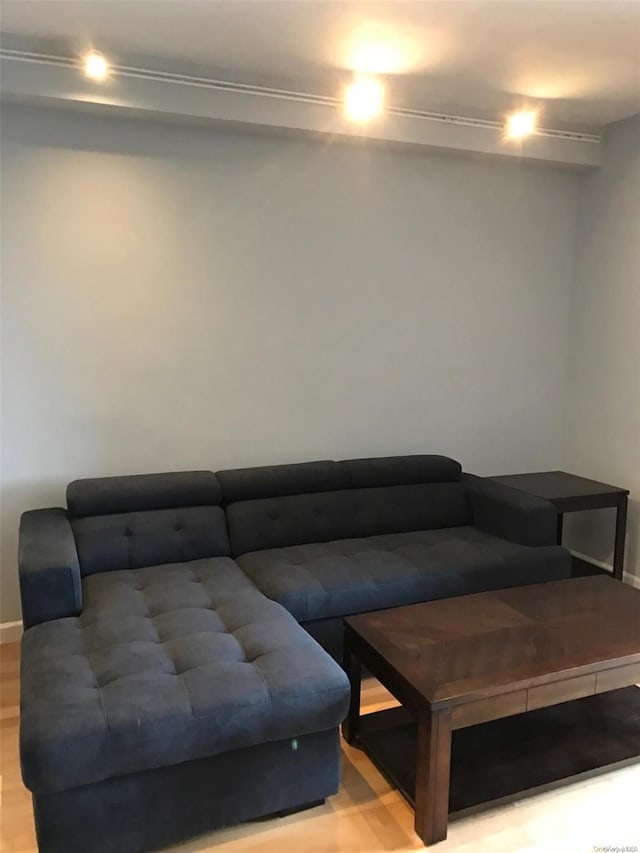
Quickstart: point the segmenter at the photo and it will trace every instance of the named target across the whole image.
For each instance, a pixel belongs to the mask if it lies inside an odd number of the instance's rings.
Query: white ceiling
[[[388,71],[389,100],[396,105],[491,117],[521,103],[541,105],[546,126],[596,128],[640,111],[640,0],[448,0],[353,2],[349,0],[3,0],[1,25],[4,33],[58,40],[70,50],[80,51],[91,45],[107,52],[116,63],[144,54],[152,67],[161,67],[164,60],[203,64],[230,79],[334,94],[353,65],[373,65],[371,70]]]

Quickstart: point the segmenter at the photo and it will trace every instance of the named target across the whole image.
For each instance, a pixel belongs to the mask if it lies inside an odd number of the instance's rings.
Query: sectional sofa
[[[25,632],[22,645],[21,758],[25,785],[32,791],[38,843],[48,853],[152,850],[209,830],[261,816],[291,811],[318,802],[336,791],[339,783],[339,727],[349,703],[349,685],[339,665],[343,616],[447,596],[568,577],[570,554],[555,544],[556,513],[549,503],[463,472],[457,462],[443,456],[413,456],[274,466],[212,473],[208,471],[80,480],[67,486],[67,507],[26,512],[21,520],[19,566]]]

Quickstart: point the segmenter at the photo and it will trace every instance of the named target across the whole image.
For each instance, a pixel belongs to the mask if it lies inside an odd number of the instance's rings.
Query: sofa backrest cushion
[[[332,461],[317,461],[313,462],[288,464],[219,471],[216,475],[221,485],[225,504],[250,499],[255,499],[340,490],[350,488],[349,470],[339,463]]]
[[[215,474],[209,470],[121,476],[75,480],[67,486],[67,503],[69,516],[76,518],[89,516],[193,506],[218,505],[222,502],[221,486]]]
[[[448,457],[437,455],[408,455],[402,456],[375,458],[351,459],[341,463],[349,472],[350,484],[352,488],[376,487],[422,483],[455,482],[460,480],[462,470],[460,463]]]
[[[229,556],[230,550],[225,514],[219,504],[221,500],[221,488],[214,474],[206,471],[131,476],[75,481],[67,489],[68,513],[75,538],[82,576],[105,571],[138,568],[219,556]]]
[[[411,484],[294,495],[236,502],[226,507],[232,553],[236,555],[252,551],[339,539],[365,537],[382,534],[456,526],[471,523],[471,514],[465,487],[457,482]]]

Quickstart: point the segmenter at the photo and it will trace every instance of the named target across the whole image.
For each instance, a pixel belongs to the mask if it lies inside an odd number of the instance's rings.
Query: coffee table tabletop
[[[454,706],[551,681],[556,678],[594,673],[593,682],[596,693],[597,673],[622,664],[640,664],[640,590],[613,582],[609,577],[585,577],[464,596],[354,616],[346,620],[347,630],[353,631],[390,665],[406,683],[407,689],[427,699],[432,707]]]
[[[418,720],[415,796],[416,831],[427,844],[445,838],[449,806],[449,767],[452,731],[615,690],[640,682],[640,591],[603,576],[579,578],[458,597],[354,616],[345,621],[345,664],[352,686],[352,704],[342,732],[350,743],[358,740],[360,671],[364,664]]]

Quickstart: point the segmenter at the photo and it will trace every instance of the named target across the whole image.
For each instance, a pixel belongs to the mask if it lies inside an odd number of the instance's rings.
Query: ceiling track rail
[[[336,108],[341,106],[340,98],[318,94],[219,80],[214,78],[157,70],[125,65],[113,65],[113,74],[120,76],[201,88],[237,94],[243,94],[326,106]],[[503,123],[499,121],[391,106],[385,111],[392,115],[424,120],[463,127],[472,127],[503,132]],[[79,60],[66,56],[47,54],[0,48],[0,57],[22,62],[50,65],[75,69],[79,68]],[[598,134],[578,132],[549,128],[537,128],[536,135],[551,138],[598,144],[601,138]]]

